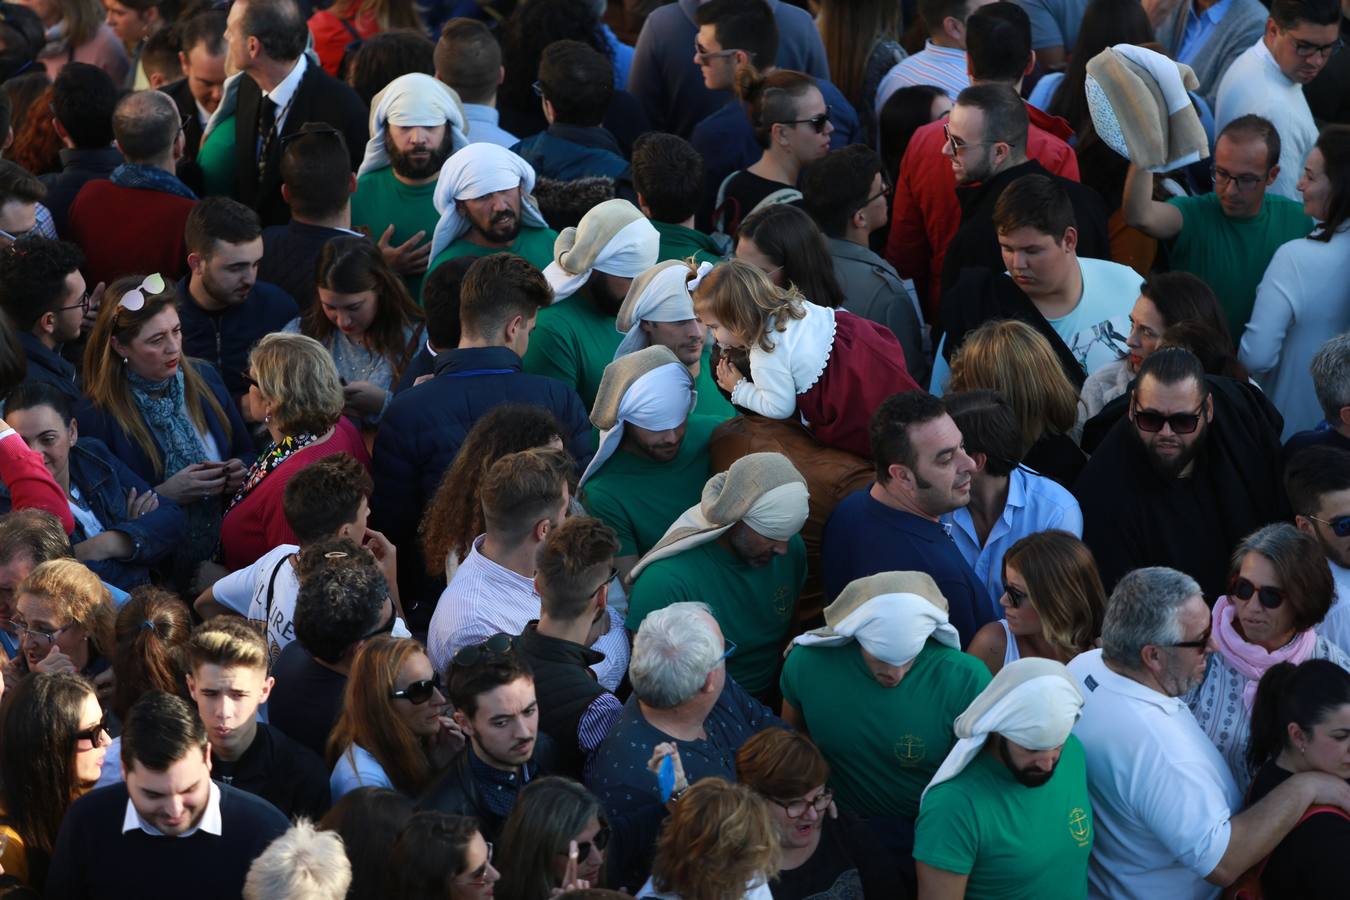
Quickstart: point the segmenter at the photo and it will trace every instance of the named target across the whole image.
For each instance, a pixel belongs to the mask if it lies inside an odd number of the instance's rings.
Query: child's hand
[[[727,358],[721,357],[718,361],[715,374],[716,383],[724,390],[731,392],[744,378],[739,371],[730,362]]]

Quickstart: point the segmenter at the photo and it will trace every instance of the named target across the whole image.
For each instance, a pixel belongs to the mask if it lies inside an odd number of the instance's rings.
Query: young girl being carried
[[[798,414],[820,443],[870,459],[869,423],[873,411],[891,394],[920,389],[907,370],[903,350],[890,329],[847,312],[810,303],[794,286],[776,287],[757,267],[734,259],[717,266],[690,283],[696,316],[713,331],[714,338],[725,348],[748,348],[751,377],[745,378],[723,357],[715,373],[717,384],[731,393],[732,404],[770,418],[787,419]]]

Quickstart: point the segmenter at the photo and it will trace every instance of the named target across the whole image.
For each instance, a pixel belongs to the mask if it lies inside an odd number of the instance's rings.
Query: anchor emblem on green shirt
[[[894,751],[897,758],[903,765],[913,765],[923,760],[926,752],[925,742],[922,738],[912,735],[905,735],[895,744]]]

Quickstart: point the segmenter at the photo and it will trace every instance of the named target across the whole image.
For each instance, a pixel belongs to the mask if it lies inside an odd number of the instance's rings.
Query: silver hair
[[[1112,592],[1106,609],[1101,640],[1104,661],[1132,670],[1141,668],[1141,652],[1146,645],[1163,646],[1182,640],[1179,610],[1191,597],[1203,594],[1194,578],[1179,571],[1164,567],[1150,567],[1135,570],[1122,577]]]
[[[294,826],[272,842],[250,866],[243,888],[243,900],[344,900],[352,880],[352,870],[340,835],[331,831],[319,831],[307,820],[299,819]]]
[[[699,602],[678,602],[652,613],[644,619],[634,639],[629,674],[634,692],[642,702],[659,709],[670,709],[687,701],[701,689],[709,673],[716,667],[724,649],[710,620],[711,612],[706,604]]]
[[[1317,399],[1326,419],[1334,424],[1340,422],[1340,409],[1350,405],[1350,332],[1332,338],[1325,343],[1313,357],[1310,368]]]

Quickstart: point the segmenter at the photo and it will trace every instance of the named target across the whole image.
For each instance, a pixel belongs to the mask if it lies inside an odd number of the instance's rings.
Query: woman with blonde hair
[[[345,404],[341,382],[330,354],[318,341],[300,334],[275,333],[264,336],[250,353],[246,382],[248,386],[247,401],[264,423],[272,442],[247,471],[242,485],[230,501],[221,528],[221,542],[226,567],[232,570],[244,569],[275,546],[299,543],[283,512],[283,497],[286,485],[295,473],[326,456],[347,452],[369,469],[370,459],[361,433],[342,413]]]
[[[747,786],[709,776],[686,789],[662,825],[651,876],[636,896],[640,900],[647,898],[665,900],[771,900],[769,881],[778,872],[781,856],[780,835],[765,801]]]
[[[83,372],[85,399],[75,411],[84,437],[98,438],[130,469],[185,511],[187,526],[177,558],[179,580],[185,581],[197,564],[213,555],[219,538],[223,501],[243,483],[246,461],[251,463],[254,453],[249,433],[218,372],[209,364],[186,357],[173,285],[159,274],[121,278],[107,288],[85,350]]]
[[[92,678],[108,669],[114,644],[114,607],[110,594],[93,572],[73,559],[56,559],[40,564],[15,588],[15,608],[12,623],[20,639],[20,653],[14,662],[21,672],[46,673],[69,672]]]
[[[123,44],[105,20],[106,14],[101,0],[21,0],[38,16],[44,29],[46,43],[38,55],[38,61],[43,64],[49,77],[54,80],[65,65],[71,62],[89,63],[103,69],[117,86],[125,83],[130,69],[130,59]]]
[[[463,745],[462,735],[448,714],[440,679],[420,643],[412,639],[381,636],[371,638],[359,652],[348,677],[343,708],[328,740],[327,761],[332,768],[330,783],[333,800],[359,787],[389,787],[412,797],[419,795],[437,772],[446,766]]]
[[[1009,401],[1021,426],[1026,450],[1022,462],[1029,468],[1071,488],[1087,459],[1068,435],[1076,420],[1079,393],[1065,374],[1049,341],[1028,324],[1014,319],[987,322],[968,334],[951,361],[951,374],[945,389],[947,394],[982,389],[997,390]]]
[[[1106,596],[1090,549],[1074,535],[1060,530],[1047,530],[1020,539],[1007,549],[1002,562],[1004,593],[1000,600],[1006,618],[982,626],[966,651],[982,660],[994,675],[1005,665],[1023,657],[1044,657],[1065,663],[1095,646],[1101,631]]]
[[[350,45],[357,45],[376,34],[394,29],[410,29],[424,34],[426,29],[414,0],[336,0],[332,5],[314,12],[306,24],[313,37],[314,48],[324,69],[330,75],[339,76],[341,67]]]

